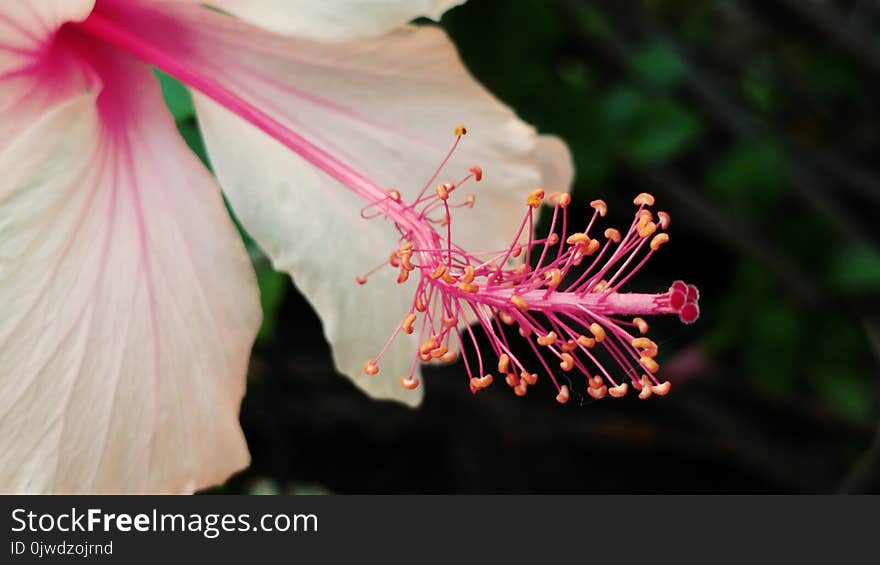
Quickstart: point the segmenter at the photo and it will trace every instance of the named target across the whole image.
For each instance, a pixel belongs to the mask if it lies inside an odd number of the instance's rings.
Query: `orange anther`
[[[540,206],[541,202],[544,198],[545,194],[543,189],[538,188],[529,193],[526,199],[526,204],[532,208],[536,208]]]
[[[596,293],[600,293],[604,291],[608,285],[608,280],[602,279],[592,287],[591,292]]]
[[[375,375],[379,373],[379,368],[376,362],[372,359],[368,359],[363,365],[363,370],[365,374],[370,375]]]
[[[477,293],[479,290],[479,286],[469,283],[463,282],[458,283],[458,288],[464,292],[471,293]]]
[[[365,277],[361,276],[357,276],[355,279],[357,283],[357,284],[362,285],[366,284],[367,280]]]
[[[553,331],[551,331],[544,336],[537,338],[538,344],[542,346],[547,346],[551,345],[556,342],[557,338],[557,334]]]
[[[641,382],[640,380],[641,388],[639,398],[643,400],[649,398],[652,394],[652,387],[651,382],[647,375],[642,375]]]
[[[592,334],[594,335],[596,342],[601,342],[605,339],[606,335],[604,328],[597,323],[593,322],[589,328]]]
[[[532,330],[530,328],[526,327],[520,326],[518,332],[520,336],[525,338],[530,336],[532,334]]]
[[[490,373],[484,376],[479,378],[474,377],[470,379],[470,383],[471,389],[475,392],[479,390],[484,389],[491,385],[493,381],[493,377]]]
[[[447,266],[441,264],[436,267],[430,272],[429,276],[435,280],[443,276],[447,271]]]
[[[537,373],[530,373],[527,371],[521,371],[520,377],[522,381],[529,385],[535,385],[537,381],[537,377],[538,377]]]
[[[505,381],[510,387],[517,387],[520,383],[520,379],[516,374],[512,373],[508,373],[506,376]]]
[[[605,385],[602,385],[598,387],[588,387],[588,394],[595,399],[598,400],[602,398],[607,394],[608,390]]]
[[[567,385],[562,385],[559,390],[558,395],[557,393],[556,399],[560,404],[564,404],[568,402],[570,396],[569,389]]]
[[[572,352],[576,350],[578,346],[576,342],[572,340],[568,340],[560,345],[560,349],[564,352],[568,353]]]
[[[634,317],[632,322],[637,328],[642,335],[647,334],[649,330],[649,326],[647,322],[643,319],[639,317]]]
[[[415,309],[419,312],[425,312],[427,308],[426,304],[421,294],[416,297],[415,304],[414,303]]]
[[[652,374],[659,372],[659,364],[652,358],[648,356],[641,356],[640,361],[641,365]]]
[[[508,354],[504,353],[499,357],[498,364],[498,369],[500,373],[507,373],[509,368],[510,359]]]
[[[588,377],[588,386],[596,388],[603,386],[604,382],[601,376],[595,374],[592,378]]]
[[[557,288],[562,281],[562,273],[560,269],[552,269],[544,274],[547,286],[551,288]]]
[[[640,224],[638,228],[638,235],[642,238],[647,238],[656,233],[657,225],[651,222],[645,222],[647,223]]]
[[[627,383],[622,383],[614,387],[609,388],[608,392],[612,397],[616,398],[620,398],[624,397],[627,393],[629,388]]]
[[[528,311],[529,305],[525,300],[518,296],[513,295],[515,296],[511,296],[510,301],[515,305],[522,311],[524,312]]]
[[[409,277],[409,273],[410,271],[404,268],[401,268],[397,280],[398,283],[401,284],[407,281]]]
[[[566,193],[564,193],[559,196],[559,201],[558,203],[560,207],[565,208],[571,203],[571,198],[570,194]]]
[[[516,395],[522,397],[527,393],[527,388],[528,386],[526,382],[521,381],[514,387],[514,391]]]
[[[400,265],[399,256],[397,251],[395,251],[390,254],[389,259],[389,264],[393,267],[400,267]]]
[[[582,335],[579,335],[576,341],[581,346],[585,348],[592,348],[595,346],[596,340]]]
[[[523,248],[521,245],[516,245],[512,248],[511,252],[511,256],[514,258],[518,258],[522,252]]]
[[[638,194],[635,198],[633,202],[636,205],[653,206],[655,201],[654,197],[650,193],[642,193]]]
[[[654,220],[652,212],[648,209],[640,209],[637,214],[638,224],[640,225],[644,223],[651,222]]]
[[[567,353],[562,353],[561,358],[560,367],[565,371],[571,371],[574,367],[574,359],[571,354]]]
[[[499,318],[505,325],[513,325],[515,322],[515,318],[508,312],[502,311],[497,314]]]
[[[451,317],[447,318],[443,317],[442,324],[445,328],[449,329],[456,326],[457,324],[457,320],[455,317]]]
[[[465,126],[463,125],[457,125],[454,131],[455,135],[459,137],[463,136],[467,134],[467,130]]]
[[[669,238],[668,234],[664,233],[659,233],[651,240],[650,245],[651,250],[657,251],[661,245],[668,242]]]
[[[659,219],[658,222],[663,230],[668,229],[671,221],[671,217],[668,213],[660,210],[657,214]]]
[[[605,217],[607,213],[608,209],[607,205],[604,200],[599,199],[591,201],[590,206],[598,212],[601,217]]]
[[[464,274],[459,278],[460,282],[469,283],[473,282],[475,275],[475,268],[469,265],[464,268]]]
[[[414,244],[410,241],[407,241],[400,245],[399,250],[401,253],[405,253],[410,252],[414,248]]]
[[[631,339],[631,345],[636,348],[643,349],[647,349],[656,348],[656,344],[650,339],[645,337],[639,337]]]
[[[450,273],[449,274],[448,270],[440,277],[448,284],[455,284],[458,282],[456,278]]]
[[[556,245],[559,241],[559,235],[555,233],[553,233],[548,236],[547,241],[547,245],[552,246]]]
[[[434,349],[439,346],[436,339],[432,337],[427,340],[420,345],[419,352],[421,354],[428,354]]]
[[[604,233],[604,236],[608,239],[613,241],[619,244],[622,239],[621,233],[617,229],[613,228],[607,228]]]
[[[449,190],[446,183],[436,186],[436,193],[440,200],[446,201],[449,196]]]
[[[483,172],[482,168],[480,166],[474,165],[469,168],[469,170],[474,176],[476,182],[480,182],[482,180]]]
[[[390,199],[396,202],[400,202],[401,200],[401,195],[399,191],[395,189],[390,189],[386,191],[386,193]]]
[[[443,355],[440,359],[441,362],[446,363],[451,363],[457,360],[458,356],[458,353],[454,351],[450,351]]]
[[[669,392],[671,385],[670,381],[666,381],[662,383],[657,385],[652,385],[651,389],[653,393],[659,396],[665,396]]]
[[[579,232],[571,235],[567,238],[566,243],[569,245],[573,245],[585,243],[591,240],[586,233]]]
[[[448,348],[445,346],[441,346],[433,349],[429,352],[431,357],[435,359],[441,359],[448,352]]]
[[[416,389],[419,385],[419,379],[412,377],[413,376],[407,377],[401,376],[399,380],[402,387],[408,390],[412,390]]]
[[[409,313],[404,319],[401,325],[403,331],[408,334],[412,334],[414,330],[413,324],[416,320],[416,315],[413,313]]]
[[[584,251],[584,256],[590,256],[596,252],[601,247],[601,243],[595,239],[591,239],[586,247]]]

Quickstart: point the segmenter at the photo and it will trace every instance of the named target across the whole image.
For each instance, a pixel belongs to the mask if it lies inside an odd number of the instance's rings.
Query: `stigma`
[[[521,397],[541,379],[548,379],[557,391],[556,400],[563,405],[576,396],[583,399],[622,398],[632,389],[642,399],[668,394],[671,383],[662,379],[658,343],[649,337],[648,316],[673,315],[687,325],[699,318],[699,293],[696,287],[677,280],[661,293],[636,293],[623,291],[644,265],[671,240],[667,232],[672,218],[667,212],[654,210],[655,198],[646,192],[635,196],[633,218],[626,230],[599,225],[610,209],[603,200],[590,201],[591,217],[583,229],[570,229],[569,209],[576,205],[569,194],[536,188],[523,196],[523,216],[518,229],[505,249],[470,251],[454,242],[454,211],[475,206],[476,194],[463,188],[482,181],[483,169],[475,165],[458,181],[434,183],[467,130],[458,125],[454,145],[430,181],[412,202],[405,202],[397,190],[389,188],[384,197],[361,211],[365,220],[384,214],[397,224],[401,239],[384,262],[355,281],[363,285],[379,268],[395,268],[399,285],[414,285],[412,304],[382,349],[364,364],[364,373],[380,379],[381,358],[401,332],[420,336],[409,374],[396,376],[403,387],[412,390],[421,384],[414,375],[419,363],[452,363],[461,357],[470,390],[475,394],[501,382]],[[542,238],[532,234],[537,212],[543,206],[553,207],[548,233]],[[494,356],[488,360],[478,345],[480,333],[490,346]],[[381,212],[369,213],[376,206]]]

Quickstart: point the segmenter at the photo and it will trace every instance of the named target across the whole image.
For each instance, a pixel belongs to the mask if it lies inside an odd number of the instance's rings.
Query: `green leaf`
[[[639,47],[630,57],[630,66],[633,72],[641,79],[659,87],[668,88],[673,87],[679,83],[685,74],[685,65],[675,52],[668,46],[660,42]]]
[[[849,62],[845,59],[823,52],[814,54],[814,57],[808,58],[807,69],[807,74],[819,95],[828,100],[842,100],[852,97],[859,91],[860,81],[857,73]]]
[[[867,420],[872,416],[873,406],[873,391],[866,380],[850,370],[839,365],[827,367],[822,370],[813,370],[812,379],[820,389],[823,397],[830,407],[842,414],[857,420]]]
[[[712,192],[730,202],[738,202],[748,206],[756,205],[765,210],[779,201],[785,185],[785,177],[781,154],[776,145],[770,142],[759,141],[739,144],[729,150],[711,167],[707,176],[707,185]]]
[[[865,290],[880,289],[880,253],[870,247],[852,247],[841,249],[837,255],[834,267],[830,276],[832,285],[843,290]]]
[[[784,394],[790,392],[794,387],[798,379],[798,358],[802,351],[799,347],[800,335],[803,325],[798,312],[785,303],[779,302],[768,302],[758,306],[753,304],[751,317],[750,338],[751,345],[744,353],[749,376],[754,379],[761,388],[769,393]]]
[[[208,169],[212,170],[201,133],[194,117],[189,119],[177,122],[178,130],[186,142],[189,147],[199,158]]]
[[[759,75],[750,75],[743,78],[742,83],[742,90],[745,97],[751,104],[755,108],[764,113],[769,113],[773,111],[776,106],[776,92],[774,84],[770,80]]]
[[[557,66],[557,73],[562,81],[572,88],[580,92],[586,92],[590,90],[596,82],[593,72],[581,61],[574,59],[563,59]]]
[[[277,313],[283,300],[284,295],[289,283],[288,277],[266,265],[256,268],[257,279],[260,290],[261,302],[263,314],[263,321],[258,336],[259,340],[271,339],[274,335],[277,322]]]
[[[629,157],[639,162],[653,164],[664,162],[680,154],[694,142],[700,131],[700,125],[697,119],[679,105],[671,101],[651,100],[640,109],[629,135],[629,139],[625,149]]]
[[[176,121],[180,122],[194,117],[195,113],[192,97],[188,90],[178,81],[159,70],[154,69],[154,73],[159,79],[163,95],[166,105],[174,117]]]
[[[623,157],[638,162],[649,164],[657,164],[673,158],[689,147],[696,139],[701,129],[700,124],[694,116],[674,101],[663,99],[648,98],[640,92],[628,87],[622,87],[614,90],[605,97],[602,106],[602,120],[611,141]]]

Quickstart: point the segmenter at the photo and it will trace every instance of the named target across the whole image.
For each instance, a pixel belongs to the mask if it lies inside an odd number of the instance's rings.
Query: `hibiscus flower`
[[[566,191],[572,177],[567,151],[559,140],[538,136],[466,72],[448,38],[437,27],[403,25],[417,16],[439,17],[455,0],[324,0],[215,0],[207,4],[193,0],[20,0],[0,5],[0,315],[0,492],[188,492],[218,483],[248,464],[249,456],[238,420],[250,350],[262,316],[252,267],[220,194],[221,187],[239,220],[280,270],[288,272],[319,314],[338,369],[372,395],[417,403],[421,391],[399,387],[395,374],[417,378],[410,368],[416,336],[405,336],[382,353],[383,379],[360,370],[410,309],[412,298],[396,288],[397,273],[379,273],[363,288],[353,283],[375,259],[397,248],[401,238],[393,222],[362,220],[362,208],[385,193],[414,200],[447,151],[451,129],[460,122],[470,126],[469,140],[444,162],[445,171],[458,171],[479,163],[487,172],[478,196],[485,212],[456,219],[456,242],[470,249],[504,249],[521,222],[522,195],[540,185]],[[187,149],[163,103],[151,65],[190,85],[215,176]],[[395,219],[386,202],[379,210]]]

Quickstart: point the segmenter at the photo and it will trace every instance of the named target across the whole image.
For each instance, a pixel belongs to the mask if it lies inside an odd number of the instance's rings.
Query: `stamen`
[[[451,221],[447,225],[445,237],[430,227],[423,228],[430,237],[417,238],[432,244],[415,247],[407,240],[392,255],[399,265],[402,283],[411,271],[420,273],[420,281],[412,310],[444,313],[423,318],[422,342],[415,356],[417,362],[448,358],[449,339],[456,336],[462,351],[473,346],[477,367],[463,354],[469,387],[474,393],[488,387],[494,376],[483,372],[483,361],[473,329],[465,324],[469,344],[463,342],[459,330],[462,311],[471,310],[497,357],[497,370],[518,397],[537,383],[538,375],[512,354],[503,327],[514,325],[533,351],[539,363],[557,389],[557,401],[567,403],[572,392],[569,384],[559,385],[556,376],[576,370],[583,374],[585,392],[594,399],[624,397],[632,385],[642,398],[666,395],[671,385],[653,378],[660,370],[658,345],[646,335],[650,329],[642,314],[678,314],[683,322],[694,321],[698,316],[698,293],[695,287],[676,280],[667,293],[653,294],[620,293],[620,289],[670,238],[663,230],[669,223],[668,213],[658,213],[657,223],[649,208],[655,199],[645,192],[635,198],[638,209],[626,234],[610,227],[603,230],[604,243],[590,235],[596,220],[608,214],[607,204],[599,199],[590,203],[595,212],[585,230],[567,234],[567,211],[571,204],[570,195],[536,189],[525,197],[526,214],[510,246],[505,250],[469,252],[452,242]],[[517,242],[533,221],[533,212],[546,200],[555,207],[549,234],[543,238],[530,237],[526,246]],[[617,382],[592,350],[601,345],[627,378],[628,382]],[[445,205],[456,185],[439,184],[431,197],[423,197],[426,211],[439,202]],[[565,285],[566,276],[588,256],[591,262],[572,284]],[[413,333],[417,315],[410,311],[400,326],[403,332]],[[539,245],[542,252],[532,268],[526,258]],[[541,356],[549,354],[557,358],[558,369],[554,369]],[[412,374],[400,381],[405,387],[415,387]],[[471,168],[472,176],[482,178],[482,169]],[[593,365],[601,374],[590,376],[588,366]],[[556,254],[548,254],[549,246],[560,245]],[[517,265],[507,264],[517,258],[527,260]],[[562,235],[554,231],[561,221]],[[417,270],[411,258],[420,258]]]

